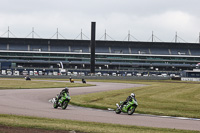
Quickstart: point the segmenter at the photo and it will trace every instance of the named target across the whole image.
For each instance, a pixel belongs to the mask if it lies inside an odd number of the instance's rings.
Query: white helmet
[[[135,94],[133,93],[132,92],[130,96],[133,98],[135,97]]]

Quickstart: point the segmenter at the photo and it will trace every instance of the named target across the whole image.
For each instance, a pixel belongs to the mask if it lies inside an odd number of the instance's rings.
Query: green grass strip
[[[110,124],[91,122],[85,122],[68,120],[54,119],[44,118],[32,117],[26,116],[22,116],[10,115],[0,114],[0,125],[10,126],[15,127],[34,128],[40,129],[51,130],[60,130],[73,131],[71,130],[82,132],[102,133],[128,133],[132,132],[137,133],[137,132],[142,133],[140,132],[159,133],[169,133],[167,132],[177,133],[181,132],[182,133],[198,132],[199,131],[179,130],[175,129],[157,128],[144,127],[136,126],[131,126],[115,124]]]
[[[33,81],[35,80],[29,81],[14,79],[0,79],[0,90],[3,89],[29,89],[46,88],[63,88],[67,86],[68,87],[78,87],[91,86],[93,86],[89,84],[75,83],[70,83],[66,81],[67,82],[61,82],[45,81],[46,80],[42,81]]]
[[[111,108],[115,109],[116,105],[115,104],[126,99],[132,92],[134,92],[138,101],[139,105],[137,109],[136,108],[136,113],[150,114],[159,115],[164,115],[182,117],[200,118],[200,84],[195,82],[185,82],[163,81],[111,81],[114,82],[120,82],[136,84],[147,84],[148,86],[133,88],[118,90],[110,91],[80,95],[76,96],[72,96],[71,104],[77,105],[79,106],[96,108],[103,109]]]

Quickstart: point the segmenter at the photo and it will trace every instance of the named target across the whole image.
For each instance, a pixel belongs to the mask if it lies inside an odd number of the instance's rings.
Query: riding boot
[[[124,105],[124,103],[120,106],[120,109],[121,111]]]
[[[56,104],[58,104],[59,100],[61,97],[60,95],[59,95],[56,101]]]

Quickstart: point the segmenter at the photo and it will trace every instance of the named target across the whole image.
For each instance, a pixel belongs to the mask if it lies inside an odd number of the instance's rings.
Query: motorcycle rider
[[[86,80],[84,79],[82,79],[82,83],[86,83]]]
[[[128,101],[132,101],[133,98],[136,102],[137,101],[135,97],[135,94],[133,93],[131,93],[131,95],[127,97],[127,98],[122,104],[120,108],[122,111],[123,106],[126,104],[127,104]]]
[[[58,105],[58,103],[59,99],[64,95],[65,92],[68,96],[69,95],[69,91],[68,87],[64,87],[66,88],[61,91],[59,96],[58,97],[57,101],[56,101]]]

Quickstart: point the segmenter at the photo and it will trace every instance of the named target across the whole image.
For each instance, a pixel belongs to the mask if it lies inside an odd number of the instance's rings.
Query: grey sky
[[[128,34],[129,29],[131,34],[140,41],[149,41],[153,30],[155,36],[164,41],[169,42],[173,41],[176,31],[179,36],[187,42],[197,42],[200,30],[200,7],[199,9],[200,1],[198,0],[72,0],[7,0],[1,0],[0,9],[0,36],[6,32],[9,26],[11,32],[17,37],[25,37],[32,31],[32,27],[34,27],[34,31],[42,38],[51,38],[56,32],[57,28],[62,35],[67,39],[75,39],[80,33],[82,28],[84,34],[90,38],[90,32],[91,22],[95,20],[97,31],[96,39],[100,39],[106,31],[107,34],[115,40],[124,40]],[[111,39],[108,36],[107,39]],[[155,41],[159,41],[157,38]]]

